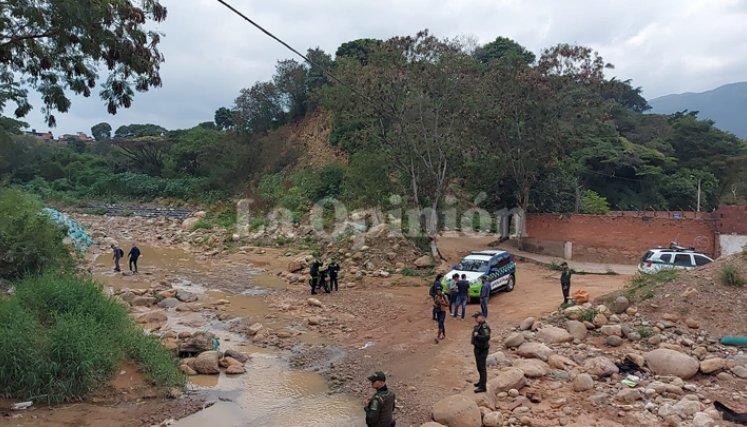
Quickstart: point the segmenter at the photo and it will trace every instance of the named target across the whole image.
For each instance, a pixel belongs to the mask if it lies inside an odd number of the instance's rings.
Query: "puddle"
[[[190,377],[190,383],[207,396],[209,401],[216,403],[207,409],[181,420],[173,425],[177,427],[199,427],[210,425],[225,427],[252,426],[283,427],[287,426],[308,427],[353,427],[364,426],[362,409],[359,401],[345,394],[331,394],[323,378],[315,373],[291,369],[282,357],[274,353],[246,351],[251,355],[251,360],[246,364],[247,373],[239,377],[219,376],[200,376]]]

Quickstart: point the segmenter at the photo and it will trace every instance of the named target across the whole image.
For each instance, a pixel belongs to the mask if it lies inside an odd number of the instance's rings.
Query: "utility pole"
[[[698,180],[697,197],[697,212],[700,212],[700,208],[701,192],[701,179],[699,176]]]

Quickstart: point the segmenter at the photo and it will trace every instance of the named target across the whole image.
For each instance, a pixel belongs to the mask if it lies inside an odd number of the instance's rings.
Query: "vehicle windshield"
[[[483,260],[471,259],[464,259],[456,266],[456,270],[462,271],[475,272],[487,272],[488,268],[488,261]]]

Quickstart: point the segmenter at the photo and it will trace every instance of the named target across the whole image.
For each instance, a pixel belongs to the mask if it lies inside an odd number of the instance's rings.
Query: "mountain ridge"
[[[747,82],[735,82],[720,86],[714,89],[702,92],[686,92],[678,94],[671,94],[653,98],[648,101],[652,108],[651,112],[663,114],[671,114],[682,110],[697,111],[700,118],[713,120],[718,128],[730,132],[743,139],[747,139],[747,87]]]

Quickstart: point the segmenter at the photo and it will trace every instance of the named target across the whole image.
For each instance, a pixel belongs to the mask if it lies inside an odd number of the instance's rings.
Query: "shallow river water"
[[[208,329],[220,338],[221,348],[233,348],[251,356],[246,365],[247,374],[231,377],[224,375],[190,377],[190,392],[204,397],[213,405],[174,424],[178,427],[232,427],[236,426],[299,427],[364,427],[362,403],[350,395],[330,392],[322,375],[289,367],[287,352],[261,348],[247,344],[243,336],[227,331],[224,324],[213,319],[199,329]],[[199,295],[202,301],[225,299],[230,302],[227,307],[229,312],[250,322],[261,321],[267,325],[271,321],[264,318],[267,311],[264,295],[269,289],[286,287],[285,283],[274,276],[261,274],[250,265],[234,258],[226,261],[211,261],[179,249],[167,249],[149,246],[140,246],[143,255],[139,263],[140,275],[113,273],[110,253],[98,255],[94,263],[94,274],[97,279],[114,288],[147,288],[153,282],[167,278],[176,287],[186,289]],[[189,320],[199,319],[202,315],[198,313],[180,314],[169,312],[169,327],[175,331],[198,330],[189,327]],[[317,344],[324,341],[312,332],[301,336],[301,341],[308,344]],[[122,270],[127,271],[127,266],[123,259]],[[126,253],[130,245],[122,245]]]

